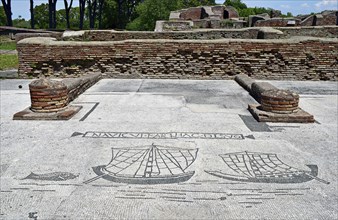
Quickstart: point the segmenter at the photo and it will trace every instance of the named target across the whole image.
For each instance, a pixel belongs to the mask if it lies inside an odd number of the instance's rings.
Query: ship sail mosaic
[[[162,184],[183,182],[189,180],[194,175],[194,171],[186,171],[196,159],[198,151],[198,149],[183,149],[167,147],[163,146],[151,145],[150,146],[146,146],[131,148],[112,148],[112,160],[106,165],[98,166],[93,168],[94,171],[98,176],[84,183],[89,183],[97,179],[102,178],[110,181],[123,183],[136,184]]]
[[[315,179],[319,181],[328,184],[330,183],[317,177],[318,173],[318,169],[317,165],[306,165],[309,167],[310,171],[301,170],[290,166],[281,161],[276,154],[270,153],[261,153],[249,152],[245,151],[243,152],[223,154],[219,155],[230,169],[235,172],[235,175],[226,173],[219,171],[204,171],[210,174],[221,178],[235,181],[252,182],[275,183],[297,183],[306,182]]]

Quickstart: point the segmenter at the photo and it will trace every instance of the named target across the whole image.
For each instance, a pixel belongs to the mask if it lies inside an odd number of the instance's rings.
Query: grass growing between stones
[[[11,69],[19,68],[18,67],[18,56],[15,54],[0,54],[0,70]]]

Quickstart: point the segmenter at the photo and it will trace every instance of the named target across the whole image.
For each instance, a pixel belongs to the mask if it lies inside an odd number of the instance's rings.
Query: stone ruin
[[[234,7],[221,5],[215,6],[204,6],[185,9],[171,12],[168,21],[157,21],[155,31],[159,32],[168,31],[183,31],[195,29],[222,29],[250,27],[283,27],[318,26],[338,25],[338,11],[324,11],[321,13],[310,15],[294,17],[280,17],[282,16],[281,12],[277,10],[272,10],[268,15],[267,13],[256,15],[251,15],[248,17],[239,17],[239,14]]]
[[[215,28],[213,29],[222,28],[242,28],[244,23],[247,21],[240,20],[238,12],[234,7],[230,6],[216,5],[218,6],[204,6],[185,9],[180,10],[171,12],[169,17],[169,21],[157,21],[155,31],[175,31],[188,30],[194,28]],[[185,24],[185,28],[182,28],[184,22]]]

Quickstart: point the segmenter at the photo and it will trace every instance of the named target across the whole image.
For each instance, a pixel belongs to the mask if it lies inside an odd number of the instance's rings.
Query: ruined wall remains
[[[204,8],[200,7],[195,7],[197,8],[189,8],[181,11],[179,18],[183,20],[189,20],[202,19],[206,17],[207,17],[207,15]]]
[[[337,80],[338,74],[337,58],[338,44],[338,39],[315,39],[265,40],[234,39],[212,40],[131,40],[116,42],[77,42],[57,41],[50,38],[29,38],[18,42],[19,62],[19,76],[50,76],[71,77],[88,73],[105,73],[108,77],[119,78],[156,78],[165,79],[169,78],[186,79],[228,79],[237,74],[244,73],[260,79],[317,80]]]
[[[325,11],[322,15],[322,18],[320,19],[317,18],[316,24],[317,26],[332,25],[338,25],[337,21],[338,11],[333,11],[335,12],[325,13]]]
[[[308,27],[284,27],[274,28],[283,32],[283,36],[279,36],[279,38],[288,38],[296,36],[309,36],[313,37],[330,38],[337,38],[338,36],[338,26],[316,26]]]
[[[88,41],[118,41],[132,39],[173,39],[177,40],[192,39],[210,39],[233,38],[243,38],[256,39],[259,29],[257,28],[246,28],[248,29],[230,30],[209,30],[193,31],[171,32],[147,32],[137,31],[133,32],[123,31],[86,31],[84,35],[75,38],[69,37],[65,38],[65,40],[71,40],[71,39]]]
[[[172,39],[176,40],[195,39],[221,39],[225,38],[246,39],[257,39],[259,31],[267,33],[264,36],[270,36],[262,39],[268,39],[289,38],[295,36],[325,37],[334,38],[338,37],[338,26],[326,26],[324,27],[296,27],[274,28],[276,29],[265,27],[255,28],[229,29],[201,30],[173,32],[162,32],[122,31],[112,31],[108,30],[104,31],[95,30],[91,31],[80,31],[68,36],[66,31],[63,38],[64,40],[89,41],[118,41],[136,39]],[[271,36],[270,32],[275,32],[277,30],[283,31],[278,34]]]
[[[273,19],[265,20],[257,20],[254,24],[255,27],[280,27],[295,26],[299,26],[301,21],[297,19],[289,18],[291,19],[285,18],[271,18]]]

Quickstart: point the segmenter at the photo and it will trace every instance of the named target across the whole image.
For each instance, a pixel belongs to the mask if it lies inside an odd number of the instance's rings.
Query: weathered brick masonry
[[[337,80],[338,72],[338,39],[308,39],[266,40],[233,39],[211,40],[133,40],[110,42],[77,42],[57,41],[50,38],[29,38],[18,42],[19,60],[19,76],[41,76],[72,77],[92,72],[98,72],[105,73],[108,77],[119,78],[156,78],[203,79],[228,79],[239,73],[243,73],[261,79],[284,79],[307,80]]]
[[[157,32],[135,31],[122,31],[100,30],[83,31],[81,35],[64,37],[64,40],[87,41],[117,41],[133,39],[161,39],[184,40],[197,40],[220,39],[228,38],[233,39],[257,39],[260,32],[264,32],[264,39],[287,39],[296,36],[322,37],[325,38],[337,38],[338,34],[338,26],[321,26],[319,27],[315,26],[313,27],[292,27],[264,28],[252,27],[254,28],[230,29],[214,29],[202,30],[202,29],[191,31],[167,32]],[[278,34],[276,34],[276,30],[280,30]]]

